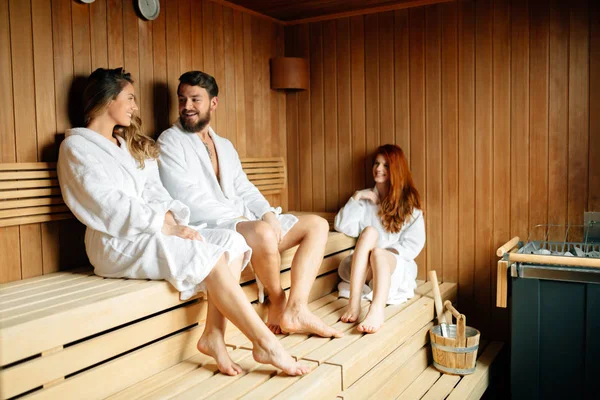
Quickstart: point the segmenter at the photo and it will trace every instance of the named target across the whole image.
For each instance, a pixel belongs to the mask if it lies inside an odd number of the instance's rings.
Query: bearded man
[[[269,299],[268,326],[274,333],[289,332],[313,333],[325,337],[341,337],[342,333],[330,327],[308,310],[309,293],[323,258],[328,234],[328,222],[317,215],[296,216],[281,213],[281,208],[273,208],[243,172],[239,156],[230,141],[217,135],[210,126],[211,113],[218,107],[218,85],[213,77],[200,71],[190,71],[181,75],[177,92],[180,118],[173,126],[162,133],[158,141],[160,148],[160,172],[162,181],[172,197],[185,203],[191,210],[190,224],[206,223],[211,228],[233,229],[241,234],[252,249],[252,264],[258,279],[266,289]],[[287,300],[280,281],[280,252],[299,245],[292,262],[290,295]]]

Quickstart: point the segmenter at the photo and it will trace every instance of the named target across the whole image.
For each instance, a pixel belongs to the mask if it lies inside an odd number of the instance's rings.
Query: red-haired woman
[[[335,229],[350,236],[359,238],[353,254],[342,261],[339,267],[339,274],[342,280],[338,286],[340,297],[349,297],[349,304],[341,318],[343,322],[354,322],[359,318],[361,298],[373,301],[365,318],[358,326],[358,330],[367,333],[375,333],[384,323],[384,308],[386,304],[399,304],[414,296],[416,286],[417,266],[414,260],[425,245],[425,228],[419,193],[414,185],[407,161],[401,148],[395,145],[388,144],[378,147],[372,169],[375,187],[356,192],[339,212],[335,219]]]

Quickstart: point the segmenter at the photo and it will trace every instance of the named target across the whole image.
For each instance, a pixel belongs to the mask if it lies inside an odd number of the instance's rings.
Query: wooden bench
[[[337,266],[351,251],[356,241],[339,233],[330,232],[325,257],[310,295],[310,308],[327,323],[346,332],[345,338],[335,340],[298,334],[279,336],[282,343],[294,357],[313,367],[313,372],[302,378],[284,376],[275,368],[258,364],[251,358],[251,343],[230,323],[225,337],[232,356],[247,371],[235,377],[220,375],[212,359],[199,353],[195,346],[204,326],[207,302],[197,298],[181,303],[178,293],[167,282],[103,278],[94,275],[91,268],[60,272],[0,285],[0,399],[19,397],[42,399],[114,398],[119,399],[152,398],[290,398],[365,398],[377,393],[365,392],[365,388],[381,388],[397,394],[414,384],[421,387],[423,382],[446,387],[450,384],[438,373],[436,382],[432,379],[427,331],[432,324],[434,310],[430,283],[420,282],[414,298],[403,304],[385,308],[386,324],[376,335],[365,335],[355,330],[355,325],[338,321],[348,300],[336,298]],[[0,219],[4,226],[71,218],[71,214],[65,210],[56,181],[55,165],[46,163],[0,165],[2,173],[0,192],[0,210],[7,211]],[[241,160],[249,179],[266,195],[278,195],[286,188],[285,164],[281,158]],[[250,269],[246,269],[241,276],[242,287],[258,313],[264,317],[266,306],[257,304],[256,281]],[[281,281],[284,289],[290,286],[290,264],[296,248],[282,253]],[[455,390],[465,382],[481,391],[487,369],[483,368],[476,378],[463,378]],[[443,283],[441,289],[443,299],[456,299],[456,283]],[[408,385],[386,388],[399,379]],[[377,372],[386,363],[394,367]],[[368,304],[364,301],[362,313],[366,312]],[[326,214],[331,224],[334,214]],[[373,386],[373,381],[387,383]]]

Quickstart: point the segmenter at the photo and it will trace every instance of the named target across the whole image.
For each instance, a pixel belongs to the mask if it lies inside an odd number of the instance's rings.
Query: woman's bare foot
[[[349,304],[344,310],[343,314],[340,318],[341,322],[351,323],[356,322],[358,318],[360,315],[361,310],[360,306],[360,302],[355,305],[351,300]]]
[[[369,333],[375,333],[380,329],[384,322],[384,312],[383,307],[375,307],[374,308],[372,304],[366,317],[357,327],[360,332]]]
[[[280,369],[289,376],[298,376],[306,374],[310,371],[309,367],[299,365],[294,358],[286,352],[278,341],[274,338],[272,339],[260,339],[253,343],[253,358],[258,362],[264,364],[270,364]]]
[[[214,358],[216,361],[219,371],[224,374],[232,376],[238,375],[238,374],[243,372],[242,368],[230,358],[228,351],[221,334],[217,332],[207,332],[205,331],[197,343],[197,347],[199,351]]]
[[[275,334],[281,334],[282,332],[280,325],[281,318],[285,308],[287,300],[285,294],[282,289],[281,294],[274,296],[270,294],[269,295],[268,318],[266,323],[268,328]]]
[[[338,338],[343,336],[343,333],[332,328],[326,324],[320,319],[310,312],[306,306],[300,306],[292,307],[288,304],[282,316],[280,325],[283,331],[293,333],[311,333],[323,337],[334,337]]]

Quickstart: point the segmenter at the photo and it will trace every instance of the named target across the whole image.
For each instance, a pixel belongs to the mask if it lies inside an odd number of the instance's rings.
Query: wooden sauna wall
[[[420,279],[425,279],[427,271],[434,269],[444,281],[459,282],[459,306],[476,326],[486,329],[508,328],[506,311],[495,309],[496,248],[517,234],[526,241],[530,227],[547,223],[583,223],[584,210],[600,210],[600,20],[598,2],[581,0],[481,0],[456,2],[286,27],[286,55],[307,57],[310,61],[310,90],[287,94],[289,201],[291,210],[337,211],[355,190],[372,185],[371,156],[379,144],[398,143],[408,156],[415,182],[425,202],[427,245],[418,260]]]
[[[134,1],[98,0],[89,5],[73,0],[0,0],[0,163],[47,161],[56,161],[60,137],[69,127],[80,124],[80,95],[87,76],[98,67],[125,67],[134,76],[138,104],[146,131],[155,136],[177,119],[176,87],[181,73],[193,69],[199,69],[214,75],[220,87],[218,110],[211,123],[217,132],[231,140],[242,156],[286,156],[285,93],[269,90],[269,58],[284,54],[283,26],[206,0],[171,0],[163,2],[160,17],[151,22],[140,19],[134,9]],[[87,263],[83,246],[83,228],[76,220],[0,228],[0,283],[31,277]],[[272,202],[287,205],[286,196],[271,196]]]

